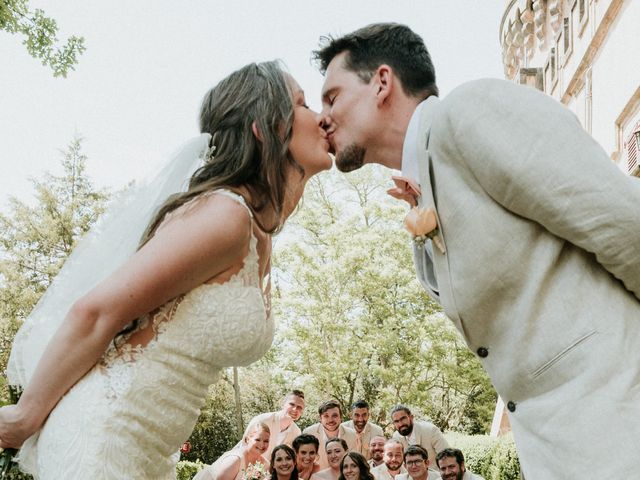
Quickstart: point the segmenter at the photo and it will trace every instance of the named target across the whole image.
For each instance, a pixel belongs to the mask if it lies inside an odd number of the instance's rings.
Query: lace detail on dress
[[[221,369],[236,365],[247,365],[263,356],[271,345],[274,328],[260,284],[257,248],[257,240],[252,230],[249,249],[241,269],[226,282],[200,285],[182,296],[167,303],[142,319],[140,328],[152,326],[156,335],[144,346],[133,346],[126,341],[118,347],[111,346],[100,362],[65,395],[51,413],[40,433],[20,455],[37,460],[36,476],[40,479],[82,478],[121,479],[175,479],[175,462],[171,457],[191,433],[207,394],[208,386],[215,381]]]

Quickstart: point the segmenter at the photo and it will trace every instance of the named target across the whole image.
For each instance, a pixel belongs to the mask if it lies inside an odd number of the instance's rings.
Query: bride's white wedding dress
[[[249,251],[239,272],[223,284],[204,284],[162,306],[143,320],[141,328],[151,321],[157,336],[145,347],[126,345],[119,348],[111,347],[102,358],[61,400],[51,413],[35,441],[26,442],[20,453],[22,467],[27,469],[39,479],[175,479],[175,461],[172,456],[191,433],[205,399],[209,385],[214,382],[221,368],[236,365],[246,365],[260,358],[272,344],[274,325],[269,313],[259,274],[257,239],[252,232]],[[228,191],[217,191],[235,199],[246,207],[242,198]]]

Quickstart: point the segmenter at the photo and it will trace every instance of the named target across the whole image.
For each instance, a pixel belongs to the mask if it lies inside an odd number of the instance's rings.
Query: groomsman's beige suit
[[[431,60],[419,37],[405,26],[379,23],[341,37],[343,47],[331,42],[323,50],[330,53],[323,91],[324,125],[336,156],[336,165],[346,165],[354,142],[364,151],[363,161],[387,165],[420,184],[419,206],[437,210],[437,235],[442,247],[413,244],[416,269],[424,288],[442,307],[481,362],[507,406],[521,465],[526,478],[632,478],[636,477],[640,424],[640,179],[624,175],[566,107],[536,89],[489,78],[464,84],[439,101],[431,85],[435,80]],[[375,63],[348,63],[345,59],[367,49],[375,52]],[[615,446],[616,458],[613,462],[587,461],[603,457],[603,439]],[[397,64],[409,72],[428,72],[431,77],[416,88],[417,81]],[[401,74],[414,83],[413,95],[404,89]],[[350,65],[368,69],[359,75]],[[356,40],[345,44],[345,36]]]
[[[325,469],[329,467],[326,452],[325,443],[328,439],[321,423],[316,423],[304,429],[302,433],[314,435],[317,439],[318,437],[319,445],[317,462],[320,466],[320,469]],[[355,448],[356,438],[356,434],[354,430],[341,424],[338,429],[338,437],[346,441],[350,452]]]
[[[374,423],[367,422],[363,430],[360,434],[356,431],[353,421],[349,420],[341,424],[355,431],[356,437],[356,443],[352,450],[362,454],[368,461],[370,459],[369,444],[372,437],[379,436],[384,436],[382,428]],[[360,438],[358,443],[358,437]]]
[[[411,442],[409,436],[403,436],[396,430],[391,437],[400,441],[405,449],[410,445],[419,445],[425,449],[428,453],[428,458],[431,465],[437,467],[435,461],[437,453],[444,449],[450,447],[439,428],[430,422],[418,420],[413,420],[413,430],[411,436],[412,440]]]

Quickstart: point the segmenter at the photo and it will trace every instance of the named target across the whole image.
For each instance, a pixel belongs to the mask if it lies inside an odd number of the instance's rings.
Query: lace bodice
[[[215,381],[221,368],[237,365],[247,365],[263,356],[271,345],[274,327],[260,282],[256,236],[252,233],[248,252],[241,270],[223,284],[204,284],[162,306],[146,319],[152,323],[157,335],[145,347],[125,345],[108,349],[101,361],[63,398],[51,414],[41,433],[38,443],[38,462],[40,472],[47,472],[43,478],[76,478],[69,475],[69,463],[59,463],[70,455],[79,456],[78,451],[69,452],[69,445],[76,445],[91,468],[81,472],[95,472],[95,478],[173,478],[174,465],[170,457],[190,435],[206,396],[209,385]],[[221,190],[220,194],[228,195],[244,204],[242,198],[230,192]]]

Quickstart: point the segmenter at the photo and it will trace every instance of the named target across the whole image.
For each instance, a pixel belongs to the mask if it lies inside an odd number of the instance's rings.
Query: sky
[[[61,173],[60,154],[76,135],[84,138],[82,150],[88,157],[88,174],[97,186],[118,189],[132,180],[152,175],[180,144],[198,134],[198,109],[204,93],[227,74],[250,62],[280,58],[305,91],[308,105],[319,111],[322,77],[309,60],[321,35],[341,35],[371,23],[392,21],[408,25],[424,39],[435,65],[441,97],[463,82],[483,77],[504,78],[498,36],[499,24],[506,5],[506,0],[328,0],[320,1],[296,0],[162,0],[58,1],[31,0],[30,8],[41,8],[57,21],[61,41],[74,34],[85,38],[86,51],[67,78],[54,78],[50,70],[28,55],[18,36],[0,32],[0,211],[6,209],[10,195],[29,202],[33,192],[28,178],[40,178],[44,172]]]

